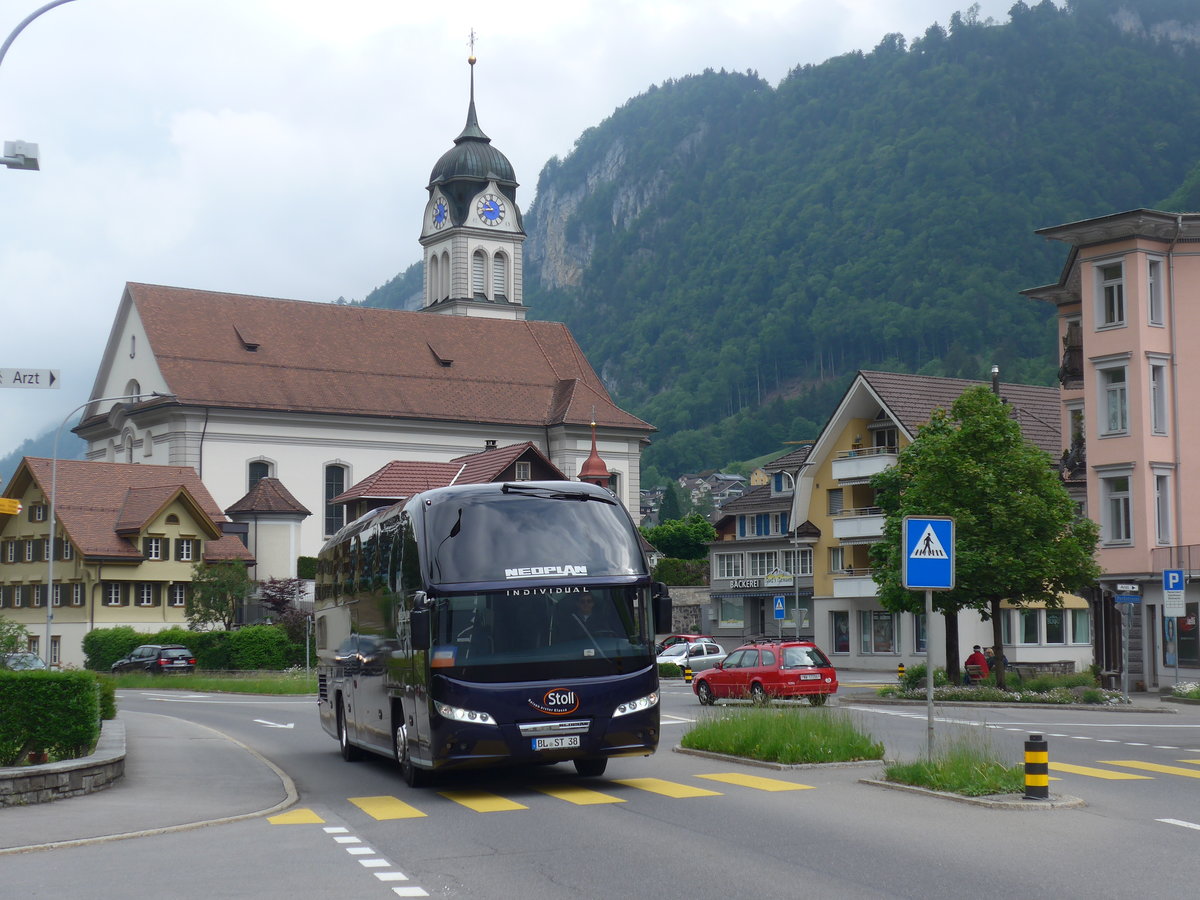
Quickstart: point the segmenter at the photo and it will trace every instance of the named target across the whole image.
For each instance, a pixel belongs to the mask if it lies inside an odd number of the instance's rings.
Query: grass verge
[[[1022,793],[1025,789],[1024,765],[1009,765],[1002,761],[985,735],[974,731],[951,738],[941,749],[935,750],[933,759],[893,763],[885,767],[884,778],[888,781],[973,797],[1001,794]]]
[[[135,689],[176,690],[281,695],[298,695],[315,693],[317,689],[316,672],[306,677],[303,671],[289,671],[276,673],[214,674],[199,672],[193,674],[160,676],[136,673],[125,673],[100,676],[101,680],[113,684],[116,689]]]
[[[732,710],[697,723],[681,738],[681,747],[784,764],[822,763],[883,759],[883,744],[858,729],[850,715],[840,710],[784,709],[766,707]]]
[[[1007,680],[1007,690],[995,686],[994,677],[990,676],[978,685],[967,686],[949,684],[942,669],[935,672],[934,699],[938,701],[966,701],[1015,703],[1113,705],[1124,704],[1129,701],[1118,691],[1106,690],[1098,687],[1090,674],[1043,675],[1021,681],[1010,674]],[[878,695],[898,699],[925,700],[924,666],[913,668],[921,671],[919,684],[910,672],[900,686],[888,686],[878,689]]]

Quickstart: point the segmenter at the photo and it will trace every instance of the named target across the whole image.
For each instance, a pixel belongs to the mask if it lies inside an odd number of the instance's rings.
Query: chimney
[[[495,450],[498,442],[494,439],[485,439],[485,451]]]

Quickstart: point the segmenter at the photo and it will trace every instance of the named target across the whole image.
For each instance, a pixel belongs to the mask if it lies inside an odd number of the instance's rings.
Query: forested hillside
[[[897,34],[883,36],[876,49],[794,69],[775,89],[752,73],[707,72],[665,84],[632,99],[601,124],[583,133],[569,157],[546,164],[526,219],[526,301],[532,317],[566,322],[620,404],[660,428],[644,462],[666,475],[769,452],[786,440],[814,437],[854,371],[866,367],[983,379],[994,362],[1005,380],[1051,383],[1057,362],[1049,308],[1020,297],[1017,291],[1056,279],[1066,251],[1033,235],[1041,227],[1138,207],[1195,208],[1200,195],[1200,4],[1187,0],[1074,0],[1063,10],[1047,0],[1033,7],[1017,1],[1006,24],[980,22],[969,9],[910,43]],[[366,301],[395,306],[419,284],[411,270]]]

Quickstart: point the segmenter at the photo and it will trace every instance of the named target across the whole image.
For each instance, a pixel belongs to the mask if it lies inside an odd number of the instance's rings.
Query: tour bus
[[[634,521],[610,491],[582,482],[548,481],[476,484],[430,489],[394,506],[371,511],[338,531],[319,552],[315,605],[320,719],[325,730],[338,739],[343,757],[351,762],[367,751],[393,756],[410,786],[419,786],[436,772],[501,765],[572,761],[580,776],[600,776],[611,757],[651,754],[659,741],[659,689],[654,648],[655,623],[670,631],[670,600],[663,585],[653,582]]]

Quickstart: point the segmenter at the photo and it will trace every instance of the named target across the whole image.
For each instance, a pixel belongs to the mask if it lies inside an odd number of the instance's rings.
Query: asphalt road
[[[474,774],[415,791],[406,787],[388,759],[343,763],[334,740],[320,730],[312,700],[141,692],[122,694],[120,705],[127,717],[175,716],[215,729],[255,749],[295,780],[299,802],[281,815],[109,843],[1,857],[6,896],[116,898],[148,890],[176,898],[249,897],[410,896],[560,898],[584,897],[713,898],[743,897],[948,898],[974,892],[1002,898],[1192,896],[1199,876],[1200,708],[1184,707],[1174,714],[939,707],[936,741],[961,733],[984,735],[1019,758],[1028,732],[1045,733],[1050,741],[1052,765],[1076,767],[1055,771],[1051,791],[1081,797],[1088,805],[1078,809],[991,809],[863,784],[879,767],[826,767],[774,770],[671,752],[689,721],[707,713],[681,684],[664,688],[664,746],[654,757],[612,761],[602,779],[580,779],[565,765]],[[926,735],[925,709],[867,704],[852,713],[898,757],[921,755]],[[208,769],[194,779],[184,767],[175,793],[163,784],[162,803],[180,802],[220,777]],[[176,752],[169,748],[133,748],[131,752]],[[61,801],[64,816],[77,801]]]

